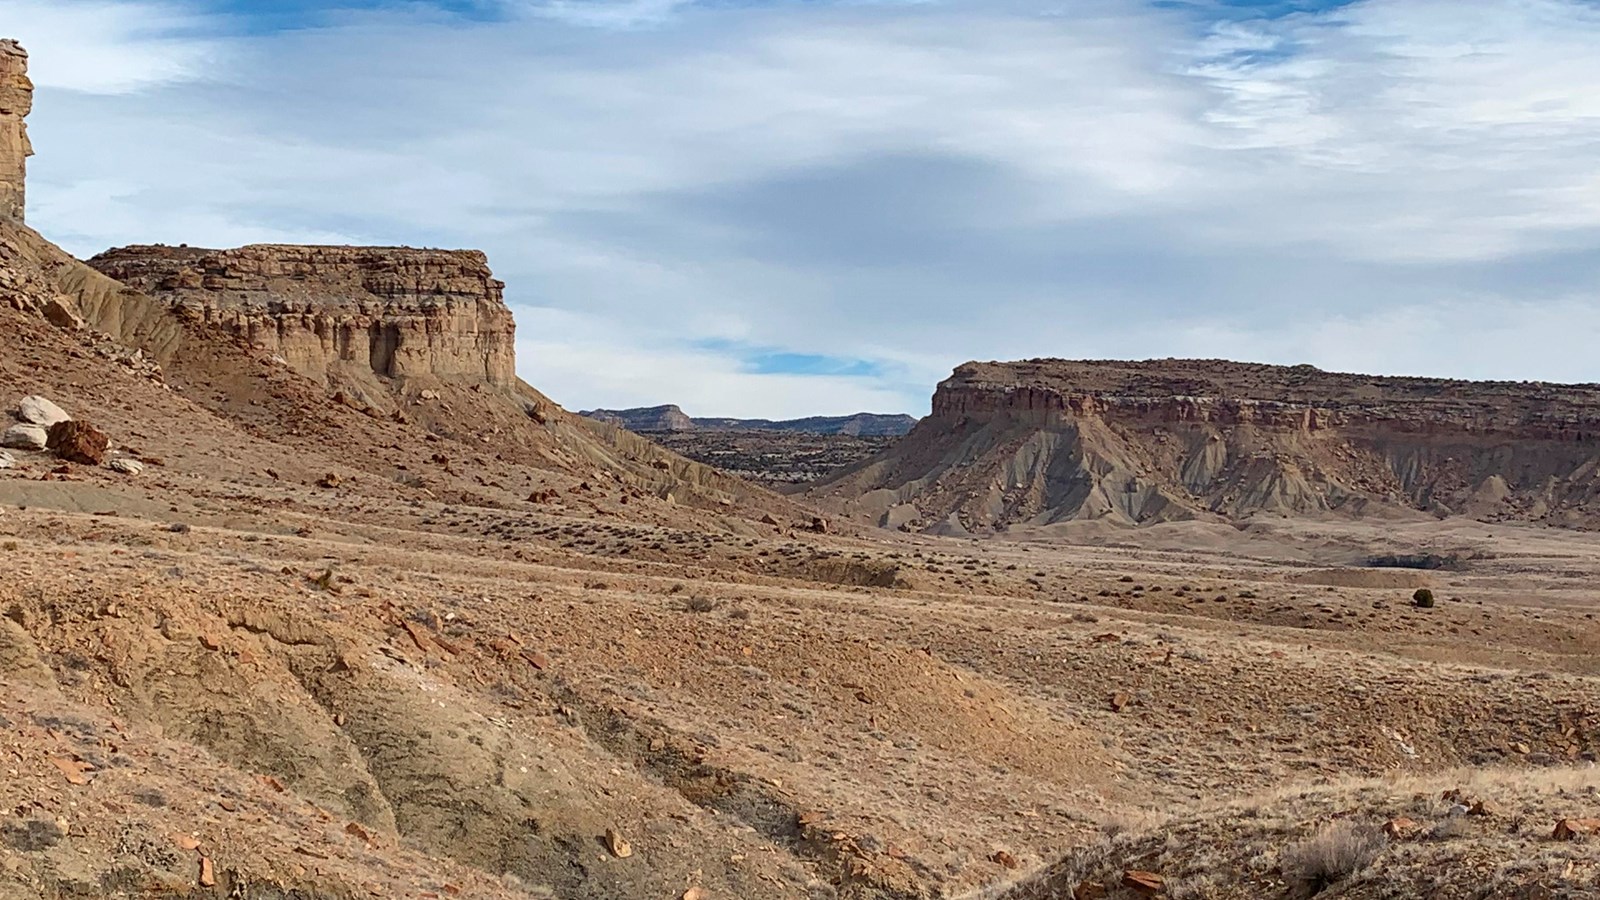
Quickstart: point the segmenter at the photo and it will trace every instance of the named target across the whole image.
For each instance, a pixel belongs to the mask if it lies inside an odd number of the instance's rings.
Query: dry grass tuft
[[[1311,897],[1364,869],[1374,861],[1385,845],[1385,838],[1376,827],[1340,821],[1325,828],[1315,836],[1286,850],[1281,857],[1282,871],[1297,896]]]

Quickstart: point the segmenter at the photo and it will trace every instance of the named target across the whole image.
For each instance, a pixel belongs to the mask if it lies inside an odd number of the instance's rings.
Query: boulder
[[[48,438],[46,430],[39,425],[28,423],[21,423],[12,426],[0,435],[0,446],[11,448],[36,451],[46,449]]]
[[[22,399],[19,403],[16,414],[19,421],[41,426],[47,429],[58,423],[71,420],[71,416],[49,399],[38,395],[30,395]]]
[[[74,331],[81,330],[86,327],[85,321],[71,305],[64,298],[58,297],[46,303],[43,309],[43,313],[46,319],[54,325],[62,329]]]
[[[86,422],[68,420],[56,423],[49,429],[47,445],[58,456],[68,461],[86,465],[98,465],[103,462],[110,443],[108,435]]]

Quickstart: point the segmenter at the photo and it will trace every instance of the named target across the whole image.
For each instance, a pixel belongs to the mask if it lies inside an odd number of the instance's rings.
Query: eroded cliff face
[[[1212,361],[1087,362],[1031,359],[1020,363],[966,363],[938,387],[931,414],[893,449],[815,489],[813,498],[877,518],[882,525],[955,533],[1100,518],[1129,525],[1202,517],[1238,520],[1256,514],[1370,514],[1381,510],[1542,521],[1575,526],[1600,525],[1600,386],[1475,382],[1334,374],[1307,367],[1279,367]]]
[[[189,247],[137,246],[110,250],[89,260],[89,264],[108,277],[168,303],[182,321],[222,331],[281,357],[293,369],[335,387],[373,388],[372,379],[395,380],[425,378],[509,388],[515,384],[514,323],[502,297],[503,283],[494,278],[482,252],[402,248],[253,245],[231,250],[209,250]]]
[[[28,54],[15,40],[0,39],[0,216],[22,221],[24,217],[26,159],[33,153],[26,129],[25,118],[31,111],[33,86],[27,74]]]

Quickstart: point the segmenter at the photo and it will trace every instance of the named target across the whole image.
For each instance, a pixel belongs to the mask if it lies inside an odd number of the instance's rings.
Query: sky
[[[516,314],[520,374],[570,409],[679,403],[690,415],[784,417],[868,411],[925,413],[935,384],[966,359],[1210,357],[1374,373],[1600,382],[1600,2],[1584,0],[414,0],[0,0],[0,34],[24,41],[37,85],[28,222],[81,257],[129,242],[230,246],[262,241],[483,248]]]

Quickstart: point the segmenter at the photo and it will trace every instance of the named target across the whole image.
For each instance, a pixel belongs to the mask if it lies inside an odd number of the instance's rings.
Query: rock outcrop
[[[26,160],[33,153],[26,129],[25,118],[31,111],[33,86],[27,74],[28,54],[15,40],[0,39],[0,216],[22,221],[24,217]]]
[[[1281,367],[1214,361],[1081,362],[1032,359],[1021,363],[966,363],[937,388],[930,415],[896,446],[813,490],[813,499],[873,517],[887,526],[958,533],[1084,519],[1104,519],[1129,525],[1201,517],[1240,519],[1258,513],[1365,513],[1387,508],[1492,519],[1536,520],[1575,526],[1600,525],[1600,386],[1480,382],[1335,374],[1306,366]]]
[[[134,246],[107,251],[88,261],[100,273],[169,304],[181,321],[220,330],[280,357],[294,370],[334,387],[369,394],[376,378],[389,381],[420,377],[509,388],[515,383],[514,323],[502,297],[503,283],[493,277],[483,253],[409,248],[254,245],[231,250],[160,246]]]

